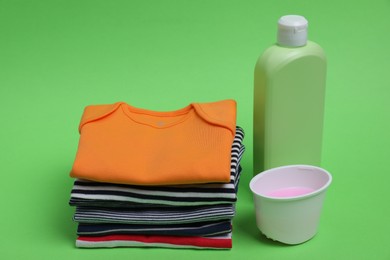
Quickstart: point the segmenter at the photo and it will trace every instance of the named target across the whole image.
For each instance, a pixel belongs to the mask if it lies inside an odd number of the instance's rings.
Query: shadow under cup
[[[250,183],[250,188],[254,196],[254,200],[257,226],[261,232],[269,238],[287,244],[297,244],[302,243],[312,238],[317,232],[320,215],[326,191],[332,180],[331,174],[322,168],[308,165],[290,165],[267,170],[253,177]]]

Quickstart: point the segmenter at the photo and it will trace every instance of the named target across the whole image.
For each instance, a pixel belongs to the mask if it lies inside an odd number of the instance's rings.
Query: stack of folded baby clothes
[[[78,224],[76,246],[89,248],[106,247],[150,247],[227,249],[232,247],[232,221],[235,214],[235,206],[241,170],[240,161],[245,148],[242,142],[245,133],[236,124],[236,104],[231,99],[212,103],[193,103],[182,109],[170,112],[159,112],[135,108],[123,102],[107,105],[88,106],[85,110],[80,123],[80,141],[71,175],[75,180],[71,194],[70,205],[76,206],[74,219]]]

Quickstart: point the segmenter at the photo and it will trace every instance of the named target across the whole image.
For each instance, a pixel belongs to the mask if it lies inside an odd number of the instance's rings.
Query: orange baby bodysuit
[[[75,160],[71,172],[71,177],[103,182],[142,185],[167,185],[217,182],[230,182],[231,148],[235,133],[236,121],[236,103],[233,99],[207,103],[192,103],[186,107],[176,111],[164,112],[152,111],[133,107],[123,102],[107,105],[86,106],[79,126],[80,138]]]

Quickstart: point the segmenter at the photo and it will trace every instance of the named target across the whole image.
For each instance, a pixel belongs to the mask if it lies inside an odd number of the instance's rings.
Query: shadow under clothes
[[[50,179],[46,184],[47,192],[46,196],[50,196],[45,203],[50,204],[46,206],[49,225],[53,228],[53,236],[55,236],[62,240],[66,240],[73,245],[76,238],[76,232],[77,226],[73,219],[74,210],[69,204],[69,195],[73,185],[73,180],[69,176],[69,167],[62,167],[59,169],[51,169],[51,171],[55,172]]]

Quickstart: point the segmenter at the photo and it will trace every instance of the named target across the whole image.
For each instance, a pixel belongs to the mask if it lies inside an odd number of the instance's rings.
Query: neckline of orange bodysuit
[[[157,111],[140,108],[135,107],[123,102],[120,105],[125,115],[133,121],[137,123],[160,129],[167,128],[181,123],[188,119],[192,115],[194,111],[194,105],[192,104],[180,109],[171,111]],[[145,115],[156,117],[156,119],[160,118],[169,117],[182,116],[176,121],[168,123],[163,124],[159,124],[158,119],[155,124],[152,124],[136,118],[131,113]]]

